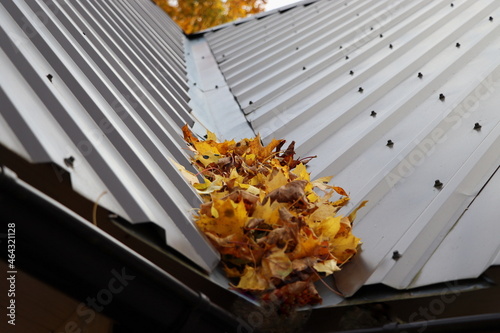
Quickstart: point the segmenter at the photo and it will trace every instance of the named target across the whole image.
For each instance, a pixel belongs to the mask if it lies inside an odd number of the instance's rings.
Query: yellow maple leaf
[[[293,260],[302,258],[307,257],[312,257],[317,256],[319,249],[322,245],[320,241],[317,237],[312,234],[307,234],[302,231],[297,238],[297,244],[294,250],[290,254],[290,259]]]
[[[278,223],[280,219],[279,209],[285,205],[278,202],[272,202],[268,201],[264,204],[260,203],[256,205],[255,209],[252,215],[253,218],[259,218],[263,219],[266,223],[270,225],[274,225]]]
[[[213,217],[210,217],[205,215],[199,216],[196,222],[199,227],[206,232],[211,232],[223,237],[234,234],[239,235],[243,235],[243,229],[248,219],[247,212],[243,201],[236,203],[231,200],[220,200],[216,199],[212,204],[211,210]]]
[[[266,190],[268,193],[283,186],[287,184],[289,179],[285,173],[286,172],[282,169],[274,169],[272,174],[270,174],[270,175],[266,183],[265,182]]]
[[[261,274],[260,270],[254,268],[248,265],[246,265],[244,271],[236,288],[244,290],[268,290],[271,286],[270,282]]]
[[[306,180],[306,181],[310,181],[310,177],[309,172],[308,173],[306,167],[303,163],[299,163],[292,171],[297,177],[297,179]]]
[[[317,230],[317,234],[322,236],[329,240],[333,240],[336,236],[339,230],[340,230],[341,224],[340,222],[342,218],[341,216],[338,216],[334,217],[329,217],[323,220],[319,223],[315,229],[316,232]]]

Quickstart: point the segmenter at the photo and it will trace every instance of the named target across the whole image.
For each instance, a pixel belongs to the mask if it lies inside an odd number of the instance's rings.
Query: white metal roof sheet
[[[499,263],[500,239],[488,236],[488,245],[476,251],[466,239],[474,226],[484,225],[484,230],[470,238],[477,240],[498,228],[497,207],[491,203],[499,198],[498,186],[490,178],[500,165],[500,92],[500,2],[491,0],[477,1],[343,1],[323,0],[307,5],[298,5],[290,10],[205,33],[206,38],[231,89],[255,131],[261,133],[266,142],[274,137],[295,140],[300,156],[319,155],[308,164],[313,177],[335,175],[333,181],[350,192],[352,204],[344,213],[364,200],[369,200],[368,206],[359,211],[353,232],[363,240],[362,252],[337,275],[337,284],[344,293],[351,295],[364,284],[382,283],[400,289],[412,288],[450,280],[476,277],[491,265]],[[392,258],[395,250],[403,256],[396,260]],[[444,185],[435,187],[436,179]],[[479,255],[483,258],[469,265]]]
[[[183,45],[185,37],[180,29],[150,1],[88,1],[84,0],[66,1],[20,1],[1,0],[0,5],[0,58],[2,69],[0,80],[0,98],[2,105],[0,123],[5,130],[0,137],[1,143],[35,163],[54,162],[70,173],[73,189],[95,202],[102,193],[106,193],[98,203],[133,223],[152,221],[165,229],[167,244],[209,271],[218,263],[218,255],[197,230],[191,221],[192,207],[200,204],[200,200],[169,159],[173,158],[182,163],[187,161],[179,126],[194,123],[190,116],[189,99]],[[69,164],[63,162],[70,157],[74,160]]]

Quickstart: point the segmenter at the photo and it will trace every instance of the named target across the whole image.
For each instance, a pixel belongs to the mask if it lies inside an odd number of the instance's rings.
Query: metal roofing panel
[[[98,203],[133,223],[151,221],[166,229],[167,244],[209,271],[217,264],[218,256],[190,221],[191,209],[200,203],[200,199],[171,162],[171,157],[188,166],[179,127],[187,122],[193,123],[189,113],[185,65],[182,51],[185,38],[179,28],[174,26],[166,15],[159,15],[158,10],[150,1],[12,1],[2,0],[0,8],[0,57],[4,74],[0,79],[2,110],[2,123],[16,136],[1,143],[14,149],[21,144],[32,163],[54,162],[70,173],[73,188],[93,202],[103,193],[107,193]],[[150,13],[145,21],[132,13]],[[67,166],[63,161],[71,156],[73,160]]]
[[[461,278],[475,278],[490,265],[497,263],[500,241],[491,239],[491,244],[480,252],[489,259],[478,264],[458,266],[459,258],[450,262],[449,269],[436,271],[440,262],[458,246],[466,254],[466,243],[453,243],[468,230],[467,219],[460,218],[500,164],[500,124],[498,83],[500,79],[500,2],[491,0],[479,1],[434,1],[330,1],[324,0],[252,21],[206,33],[206,37],[230,87],[255,131],[261,133],[266,142],[274,137],[295,140],[298,153],[302,156],[319,155],[308,165],[313,177],[335,175],[334,182],[350,192],[352,205],[341,212],[345,214],[363,200],[369,200],[368,206],[359,211],[353,232],[363,240],[362,252],[337,275],[337,284],[344,293],[351,295],[364,284],[384,283],[395,288],[411,288]],[[489,231],[495,228],[495,208],[484,204],[476,212]],[[482,192],[498,197],[498,189],[491,180]],[[394,250],[403,255],[398,261],[392,258]],[[473,250],[466,260],[475,260]],[[434,187],[436,179],[445,185]]]

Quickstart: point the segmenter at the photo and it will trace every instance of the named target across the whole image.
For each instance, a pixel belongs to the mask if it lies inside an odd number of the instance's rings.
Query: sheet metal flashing
[[[256,136],[230,90],[204,37],[201,36],[195,39],[191,38],[185,44],[186,64],[188,75],[189,92],[191,97],[189,104],[192,110],[191,114],[197,121],[192,128],[195,133],[202,137],[206,134],[208,130],[217,134],[217,137],[221,140],[241,139]]]
[[[70,174],[74,190],[133,223],[152,221],[165,229],[167,244],[183,254],[205,270],[211,270],[218,262],[218,255],[194,226],[191,219],[192,209],[200,204],[200,198],[186,182],[173,163],[174,159],[190,168],[180,133],[180,126],[194,122],[189,113],[189,99],[183,45],[185,37],[180,29],[157,7],[149,1],[53,1],[49,0],[27,1],[1,0],[0,5],[0,62],[2,66],[0,85],[2,144],[34,163],[55,162]]]
[[[414,288],[457,279],[476,278],[490,266],[499,263],[500,242],[495,236],[499,224],[496,204],[491,203],[499,198],[495,172],[500,164],[500,116],[498,112],[500,72],[500,3],[496,1],[389,1],[332,1],[324,0],[232,26],[206,33],[206,38],[225,78],[253,128],[266,142],[275,137],[295,141],[300,156],[319,156],[308,165],[313,177],[334,175],[334,183],[343,187],[350,193],[352,205],[340,212],[346,214],[364,200],[369,200],[368,206],[359,211],[353,232],[363,240],[362,252],[336,276],[336,285],[347,295],[353,295],[361,286],[380,283],[399,289]],[[468,238],[473,226],[484,229],[472,238],[487,237],[489,244],[479,249],[471,248]],[[326,301],[330,305],[341,300]]]

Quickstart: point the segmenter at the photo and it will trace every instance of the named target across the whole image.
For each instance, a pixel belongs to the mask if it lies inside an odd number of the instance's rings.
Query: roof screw
[[[306,69],[305,65],[302,69],[302,70],[306,70]]]
[[[370,116],[375,117],[376,117],[377,114],[373,109],[370,114]]]
[[[347,56],[344,58],[347,60],[350,58]]]
[[[441,189],[443,187],[443,183],[439,180],[435,180],[434,187],[438,189]]]
[[[457,48],[460,48],[461,44],[457,42],[456,45]]]
[[[418,74],[418,78],[421,79],[423,78],[423,75],[420,71]]]
[[[354,73],[351,69],[349,73],[351,75],[353,75]]]
[[[215,89],[218,89],[218,85],[215,85]]]
[[[370,27],[371,32],[373,29],[373,27]]]
[[[479,131],[480,130],[482,126],[477,122],[476,122],[473,129]]]
[[[205,59],[204,55],[203,57],[202,55],[201,59]]]
[[[393,47],[392,43],[391,45],[390,43],[389,48],[392,49]]]
[[[392,259],[396,261],[402,257],[403,256],[399,253],[400,252],[396,250],[396,251],[393,252]]]
[[[299,50],[299,47],[296,47],[296,50]]]
[[[343,48],[341,44],[339,47],[339,49],[342,49]]]
[[[361,87],[359,87],[358,91],[359,93],[363,93],[364,89]]]
[[[452,7],[454,7],[454,4],[452,3],[449,5]]]
[[[69,156],[68,158],[64,158],[64,162],[66,165],[67,166],[73,168],[75,159],[73,156]]]
[[[252,105],[253,103],[253,101],[249,101],[249,105]]]
[[[442,101],[446,100],[445,99],[444,93],[443,95],[442,92],[439,96],[439,99]]]
[[[381,37],[379,38],[383,38],[383,34],[378,35]]]
[[[493,17],[491,15],[489,18],[489,21],[493,21]]]
[[[49,74],[46,76],[51,83],[52,83],[52,78],[54,77],[50,74]]]
[[[392,140],[388,140],[386,146],[391,147],[394,145],[393,141]]]

